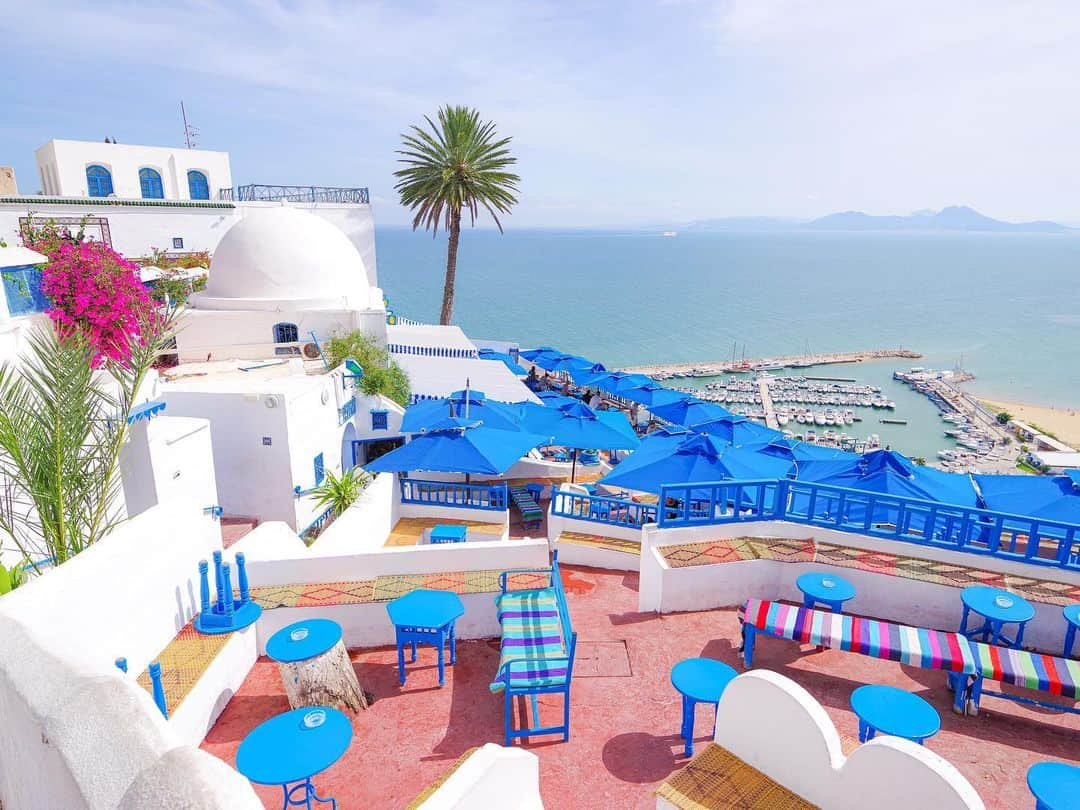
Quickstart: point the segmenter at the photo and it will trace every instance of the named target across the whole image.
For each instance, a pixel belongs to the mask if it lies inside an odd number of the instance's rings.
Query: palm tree
[[[446,106],[437,112],[438,125],[425,115],[428,127],[413,126],[410,134],[402,134],[404,149],[397,151],[406,167],[394,172],[401,203],[415,212],[412,224],[414,230],[421,226],[437,234],[440,222],[449,234],[446,271],[440,324],[450,324],[453,308],[458,244],[460,237],[462,211],[467,209],[473,226],[481,206],[490,213],[501,233],[503,229],[498,214],[508,214],[515,203],[519,176],[505,170],[517,162],[507,148],[511,138],[497,138],[494,122],[481,122],[478,111],[462,106]]]

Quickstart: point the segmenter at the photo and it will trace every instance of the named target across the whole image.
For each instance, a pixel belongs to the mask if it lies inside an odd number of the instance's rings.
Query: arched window
[[[208,179],[205,173],[195,170],[190,170],[187,174],[189,189],[189,197],[193,200],[210,200]]]
[[[88,192],[90,197],[107,197],[113,194],[113,186],[111,173],[106,167],[99,165],[91,165],[86,167],[86,173]]]
[[[294,343],[299,341],[297,324],[292,323],[279,323],[274,325],[273,330],[275,343]]]
[[[154,169],[150,168],[144,168],[139,170],[139,177],[142,197],[148,199],[164,199],[162,180],[160,173]]]

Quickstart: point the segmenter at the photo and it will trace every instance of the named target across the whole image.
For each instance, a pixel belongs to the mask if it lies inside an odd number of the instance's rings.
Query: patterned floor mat
[[[562,532],[558,539],[559,543],[565,542],[578,545],[592,546],[636,555],[640,555],[640,542],[631,540],[574,532]]]

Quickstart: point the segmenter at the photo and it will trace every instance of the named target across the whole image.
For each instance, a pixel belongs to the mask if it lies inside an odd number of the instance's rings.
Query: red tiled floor
[[[252,531],[258,524],[258,520],[254,518],[230,516],[223,516],[220,520],[220,526],[223,544],[223,548],[227,549]]]
[[[525,745],[540,757],[542,795],[547,808],[653,808],[656,785],[684,762],[678,737],[679,700],[669,681],[670,666],[682,658],[699,655],[715,657],[741,669],[734,609],[657,616],[637,613],[637,575],[566,567],[564,573],[580,649],[591,657],[576,672],[572,701],[572,735],[568,744],[546,737]],[[403,807],[471,747],[502,739],[502,699],[487,690],[499,656],[495,641],[460,642],[457,665],[447,670],[447,686],[438,690],[433,649],[423,647],[403,689],[398,689],[393,649],[359,650],[352,653],[362,684],[379,698],[372,708],[356,718],[353,745],[344,758],[314,780],[321,795],[335,795],[341,808]],[[857,721],[847,703],[852,690],[863,683],[890,683],[919,693],[939,709],[943,728],[927,747],[948,759],[972,782],[989,808],[1020,808],[1034,805],[1024,783],[1027,767],[1038,760],[1055,759],[1076,762],[1080,759],[1080,717],[1024,707],[987,697],[979,718],[956,718],[941,674],[831,650],[816,652],[785,641],[763,637],[759,639],[754,664],[781,672],[804,686],[821,702],[843,736],[857,739]],[[202,746],[232,765],[239,741],[259,722],[288,708],[275,664],[261,658]],[[281,805],[279,788],[256,788],[268,808]],[[710,725],[709,709],[702,707],[698,716],[698,740],[706,740]],[[560,710],[559,697],[541,700],[542,714]]]

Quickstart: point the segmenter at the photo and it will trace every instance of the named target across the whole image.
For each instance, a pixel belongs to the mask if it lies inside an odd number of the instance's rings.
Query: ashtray
[[[313,729],[322,725],[326,719],[326,712],[321,709],[316,709],[305,714],[302,721],[304,728]]]
[[[1007,608],[1014,606],[1014,600],[1008,596],[1000,595],[995,597],[994,602],[998,607]]]
[[[292,641],[301,641],[307,638],[309,633],[308,628],[299,628],[290,632],[289,636]]]
[[[836,584],[834,580],[829,578],[823,578],[820,583],[823,587],[828,588],[833,588]]]

